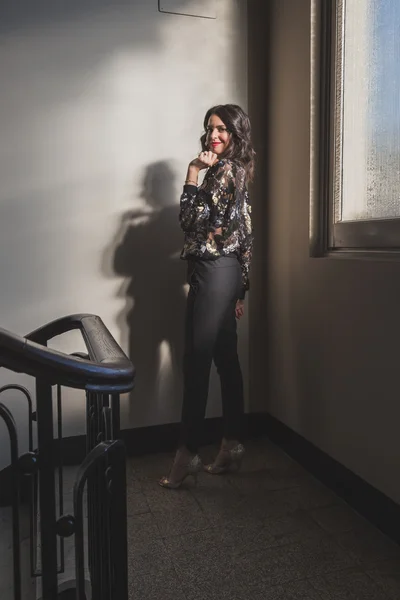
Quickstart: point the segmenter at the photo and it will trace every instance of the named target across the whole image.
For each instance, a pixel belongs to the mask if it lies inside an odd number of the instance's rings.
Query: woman
[[[177,489],[188,475],[196,476],[203,467],[197,452],[205,416],[211,365],[213,359],[220,375],[224,424],[224,435],[219,453],[213,463],[205,467],[206,472],[219,475],[234,466],[239,467],[245,450],[241,443],[244,408],[242,376],[237,351],[236,318],[240,319],[244,313],[244,296],[249,287],[248,276],[251,258],[253,235],[250,215],[251,211],[246,183],[252,179],[254,170],[254,151],[251,143],[249,118],[238,105],[227,104],[215,106],[207,111],[204,121],[205,134],[201,137],[202,151],[189,165],[180,205],[180,224],[186,236],[181,257],[188,261],[188,282],[190,286],[187,302],[185,327],[184,390],[181,427],[181,440],[169,476],[160,479],[160,486]],[[199,171],[208,169],[202,184],[197,186]]]

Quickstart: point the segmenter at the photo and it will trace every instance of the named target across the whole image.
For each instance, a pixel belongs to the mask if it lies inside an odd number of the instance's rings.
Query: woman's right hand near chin
[[[210,151],[203,151],[194,159],[190,162],[188,167],[186,179],[186,183],[194,185],[197,185],[197,181],[200,170],[206,169],[214,165],[218,160],[218,156]]]
[[[210,151],[202,151],[196,158],[191,161],[189,165],[189,169],[192,168],[200,170],[208,168],[214,165],[218,160],[218,155]]]

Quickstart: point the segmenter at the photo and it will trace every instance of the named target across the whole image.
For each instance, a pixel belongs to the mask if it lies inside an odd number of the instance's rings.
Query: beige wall
[[[253,256],[251,270],[251,292],[249,300],[249,361],[250,405],[253,412],[265,412],[265,404],[267,380],[267,357],[268,347],[266,325],[267,320],[266,299],[267,238],[266,215],[268,207],[266,189],[266,180],[268,160],[268,116],[267,106],[268,74],[269,70],[267,49],[269,37],[269,5],[261,0],[248,2],[248,25],[249,29],[248,46],[248,98],[249,114],[252,125],[252,136],[256,152],[256,169],[254,181],[250,188],[252,205],[252,213],[255,235]]]
[[[79,312],[99,314],[138,368],[137,387],[132,396],[123,398],[122,427],[137,427],[179,421],[181,400],[180,358],[183,322],[185,265],[178,258],[183,238],[177,221],[179,196],[187,165],[198,151],[204,113],[213,103],[236,102],[247,108],[247,33],[245,0],[217,0],[217,20],[158,13],[158,0],[74,1],[68,3],[48,0],[38,5],[27,1],[11,4],[0,26],[1,55],[0,139],[0,326],[23,334],[59,316]],[[65,396],[65,436],[84,433],[82,393],[72,392]],[[210,393],[209,416],[220,414],[219,387],[214,372]],[[247,320],[240,323],[241,357],[247,381]],[[16,412],[22,442],[26,437],[25,414],[12,397],[7,403]],[[57,346],[71,352],[82,348],[77,334]],[[0,385],[21,379],[8,373],[0,373]],[[7,444],[4,426],[0,424],[1,450]]]
[[[273,0],[271,4],[268,117],[270,129],[267,133],[269,162],[266,180],[268,207],[265,224],[268,244],[265,272],[268,321],[269,384],[264,394],[265,405],[272,414],[341,463],[396,501],[400,502],[400,483],[396,475],[400,469],[399,434],[400,411],[398,365],[399,345],[400,263],[369,260],[311,259],[308,252],[309,185],[310,0]]]

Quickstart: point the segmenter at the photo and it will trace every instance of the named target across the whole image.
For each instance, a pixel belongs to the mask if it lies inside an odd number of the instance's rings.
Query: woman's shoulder
[[[237,161],[233,159],[229,158],[220,158],[210,169],[213,173],[220,172],[230,173],[233,175],[235,175],[242,170],[244,170],[243,166]]]
[[[224,158],[214,165],[214,167],[217,167],[218,171],[222,177],[231,182],[236,189],[241,190],[246,188],[246,170],[244,166],[238,161],[234,159]]]
[[[237,162],[230,158],[221,158],[212,166],[217,167],[232,167],[237,166]]]

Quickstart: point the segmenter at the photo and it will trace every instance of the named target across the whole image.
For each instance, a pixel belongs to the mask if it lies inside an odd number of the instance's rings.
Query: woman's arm
[[[180,200],[180,213],[179,217],[182,229],[186,232],[193,232],[206,229],[215,233],[221,233],[221,227],[228,199],[228,192],[232,178],[230,165],[224,161],[218,161],[217,156],[211,152],[200,153],[200,157],[191,162],[189,166],[183,193]],[[213,166],[200,189],[196,188],[199,170]]]
[[[240,252],[238,257],[241,268],[243,285],[242,292],[240,299],[244,300],[246,291],[248,291],[250,286],[249,279],[249,272],[252,258],[253,240],[253,230],[251,218],[251,206],[247,194],[244,200],[242,219],[243,218],[241,235]]]
[[[205,199],[206,198],[198,198],[198,189],[195,185],[186,184],[180,199],[180,208],[179,219],[181,227],[185,233],[194,232],[201,230],[207,225],[210,213],[209,207]]]

